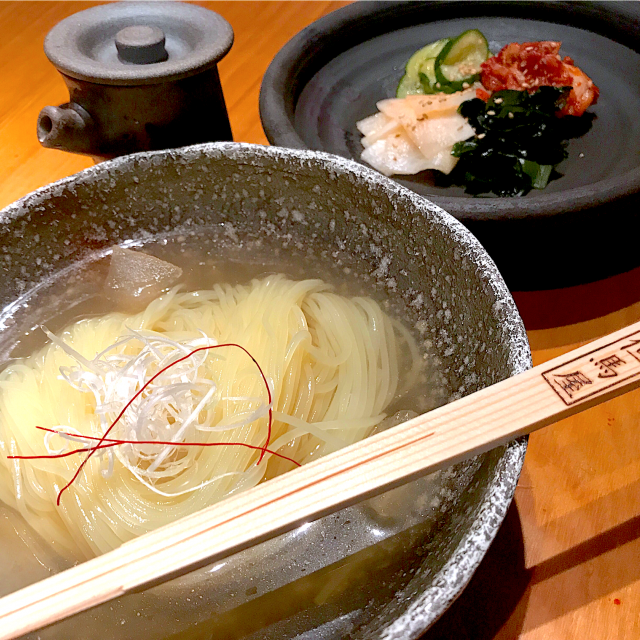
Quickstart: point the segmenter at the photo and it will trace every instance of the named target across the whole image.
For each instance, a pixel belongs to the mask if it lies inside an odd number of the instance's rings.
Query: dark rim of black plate
[[[640,53],[639,11],[636,2],[601,2],[492,0],[481,2],[465,0],[436,0],[429,2],[357,2],[335,11],[314,22],[295,36],[280,50],[265,73],[260,92],[260,113],[263,127],[270,144],[299,149],[308,148],[293,126],[296,103],[304,87],[319,70],[338,55],[362,42],[405,26],[408,14],[424,22],[475,16],[517,18],[538,16],[544,11],[544,21],[566,24],[602,35]],[[558,193],[538,195],[535,199],[497,198],[462,199],[453,197],[432,196],[428,197],[449,212],[466,219],[526,218],[533,215],[543,217],[589,209],[624,198],[640,191],[640,169],[636,168],[621,175],[599,181],[591,185],[569,189]]]

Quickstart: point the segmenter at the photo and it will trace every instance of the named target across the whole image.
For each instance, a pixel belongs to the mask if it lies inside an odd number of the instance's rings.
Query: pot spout
[[[78,153],[91,154],[95,145],[93,137],[93,124],[92,119],[88,112],[79,105],[74,103],[67,103],[57,107],[51,106],[44,107],[39,114],[37,124],[37,133],[39,142],[45,147]]]

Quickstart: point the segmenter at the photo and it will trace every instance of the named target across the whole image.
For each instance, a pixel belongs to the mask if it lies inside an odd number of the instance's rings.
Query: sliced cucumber
[[[406,75],[414,79],[418,79],[422,64],[427,60],[432,58],[435,59],[450,40],[449,38],[444,38],[429,44],[414,53],[406,64],[405,71]]]
[[[420,81],[410,77],[406,74],[401,78],[396,91],[396,98],[404,98],[409,95],[417,95],[424,94],[425,92]]]
[[[470,85],[477,79],[481,65],[489,56],[489,50],[487,40],[480,31],[473,29],[464,32],[456,38],[449,41],[438,55],[435,62],[435,72],[436,80],[441,86],[456,91],[462,90],[465,84]]]
[[[425,94],[445,93],[449,94],[458,91],[459,89],[448,84],[439,83],[435,75],[435,59],[429,59],[422,64],[420,75],[420,81]]]
[[[424,93],[430,94],[436,92],[435,85],[437,81],[435,74],[435,58],[430,58],[423,62],[420,68],[419,77]]]

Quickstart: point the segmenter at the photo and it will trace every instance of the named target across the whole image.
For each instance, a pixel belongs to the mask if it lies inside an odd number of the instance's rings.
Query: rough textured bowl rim
[[[481,271],[481,275],[497,299],[494,305],[506,326],[506,334],[511,347],[506,366],[512,376],[531,368],[531,354],[524,326],[512,297],[494,263],[477,240],[460,222],[436,205],[379,173],[359,163],[323,152],[290,149],[242,143],[206,143],[182,148],[132,154],[101,163],[38,189],[0,211],[0,222],[23,215],[42,201],[79,182],[91,181],[95,176],[125,173],[140,160],[187,160],[191,159],[225,157],[242,164],[249,164],[257,157],[289,160],[302,166],[311,163],[319,164],[332,170],[348,173],[373,186],[383,188],[391,198],[407,199],[415,208],[449,228],[455,241],[467,251]],[[450,558],[440,570],[433,584],[414,600],[407,611],[395,620],[379,637],[385,640],[406,640],[417,637],[439,618],[466,586],[494,539],[511,503],[524,461],[527,444],[526,438],[521,438],[508,444],[499,462],[473,524],[466,532]]]
[[[277,54],[265,73],[260,92],[260,115],[264,131],[271,144],[297,149],[309,149],[293,126],[296,96],[292,95],[290,88],[299,68],[328,42],[340,41],[340,52],[336,48],[335,56],[357,44],[347,38],[336,39],[334,33],[345,29],[356,20],[362,23],[373,22],[378,14],[398,9],[398,2],[381,1],[356,3],[338,9],[320,18],[294,36]],[[463,220],[486,220],[517,219],[535,217],[544,218],[572,211],[594,208],[640,192],[640,168],[635,168],[621,175],[599,181],[592,184],[555,193],[537,194],[535,198],[464,198],[433,195],[431,200]],[[500,7],[506,12],[516,6],[530,6],[532,11],[549,10],[556,12],[578,10],[581,18],[595,20],[597,16],[613,14],[620,19],[620,32],[632,30],[628,25],[638,18],[637,8],[629,9],[624,2],[559,2],[548,0],[527,3],[507,0],[481,2],[482,10]],[[427,3],[433,5],[446,5],[453,11],[456,5],[475,5],[464,0],[460,2]],[[404,11],[410,11],[412,3],[405,3]],[[544,15],[545,20],[554,21],[550,16]],[[636,37],[636,48],[640,47]]]

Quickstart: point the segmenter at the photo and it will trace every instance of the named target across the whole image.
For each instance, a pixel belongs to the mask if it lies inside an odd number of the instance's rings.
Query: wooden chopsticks
[[[8,640],[123,595],[181,575],[367,498],[482,452],[640,386],[640,322],[537,367],[402,424],[166,526],[130,542],[113,551],[0,599],[0,640]]]

